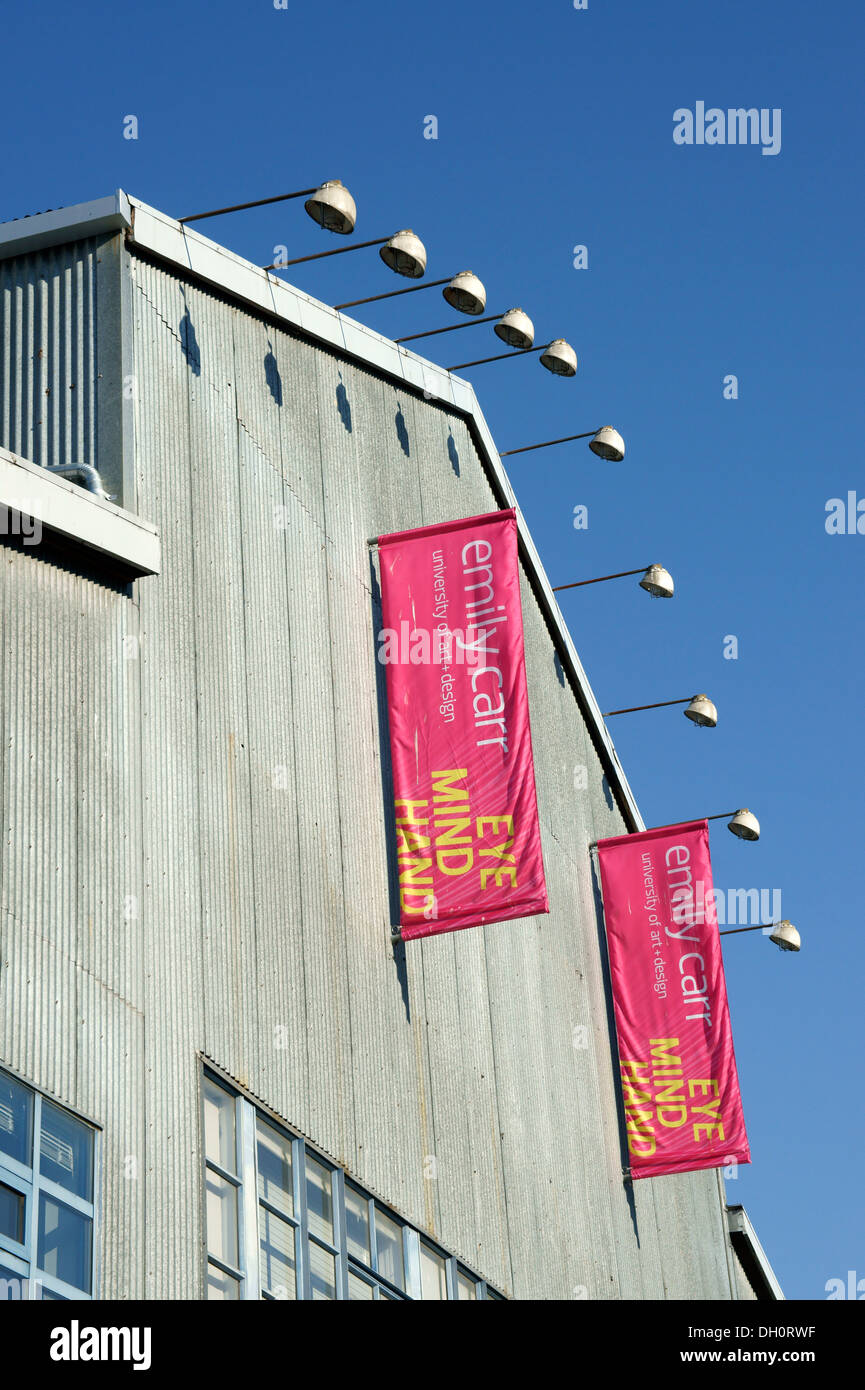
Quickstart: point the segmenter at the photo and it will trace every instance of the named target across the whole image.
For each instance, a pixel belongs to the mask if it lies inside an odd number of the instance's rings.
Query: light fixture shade
[[[715,727],[717,723],[717,711],[715,706],[705,693],[694,696],[684,711],[685,716],[700,727]]]
[[[326,230],[342,234],[350,234],[354,229],[357,215],[355,202],[351,194],[339,180],[331,180],[322,184],[311,197],[306,200],[304,206],[309,215]]]
[[[411,229],[404,229],[392,236],[380,250],[380,255],[385,264],[396,273],[409,278],[421,278],[426,270],[427,254],[424,245]]]
[[[495,333],[509,346],[517,349],[526,350],[532,348],[534,341],[534,327],[532,321],[522,309],[517,307],[506,312],[495,326]]]
[[[758,840],[760,835],[760,828],[759,821],[746,807],[737,811],[728,824],[728,829],[735,835],[745,840],[754,841]]]
[[[455,309],[466,314],[477,315],[482,313],[486,305],[486,291],[481,281],[470,270],[457,273],[442,292],[444,299]]]
[[[606,461],[621,462],[625,454],[625,445],[622,437],[618,431],[611,427],[605,426],[598,430],[589,444],[590,449],[598,456]]]
[[[798,931],[789,920],[785,919],[774,924],[770,939],[784,951],[798,952],[801,948],[801,938]]]
[[[575,376],[577,371],[577,357],[575,351],[565,340],[560,338],[552,341],[541,355],[540,360],[541,364],[554,374],[569,377]]]
[[[644,575],[639,581],[639,585],[652,596],[665,598],[674,596],[674,583],[672,577],[666,569],[658,564],[653,564],[646,571]]]

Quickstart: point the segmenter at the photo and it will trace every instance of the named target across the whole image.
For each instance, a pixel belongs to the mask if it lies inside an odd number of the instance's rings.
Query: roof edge
[[[0,261],[48,247],[65,244],[105,232],[114,232],[130,228],[132,224],[132,214],[129,200],[123,190],[116,190],[114,195],[68,207],[36,214],[0,224]]]
[[[727,1206],[727,1219],[731,1240],[747,1277],[758,1297],[768,1301],[787,1301],[744,1206],[739,1205]]]

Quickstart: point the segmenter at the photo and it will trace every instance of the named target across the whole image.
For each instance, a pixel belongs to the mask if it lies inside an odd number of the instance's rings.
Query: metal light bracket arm
[[[197,214],[189,215],[178,220],[181,225],[196,220],[201,220],[215,216],[271,204],[299,197],[310,196],[317,192],[317,188],[310,188],[291,193],[231,206]]]
[[[439,280],[429,281],[422,285],[413,286],[339,304],[334,306],[337,312],[345,309],[411,293],[415,293],[427,289],[450,284],[454,277],[446,277]],[[473,322],[483,322],[487,320],[474,319]],[[396,339],[397,342],[409,341],[407,339]],[[460,324],[456,327],[461,327],[469,325]],[[446,330],[434,330],[437,332]]]
[[[596,430],[590,431],[523,447],[502,452],[500,452],[500,458],[541,448],[551,446],[584,438],[593,437],[600,432]]]
[[[394,340],[400,344],[427,337],[455,331],[477,325],[502,320],[504,312],[482,317],[474,317],[467,321],[402,337]],[[525,351],[532,351],[537,350],[533,348]],[[448,281],[436,283],[450,283]]]
[[[630,707],[613,711],[603,712],[603,717],[606,718],[618,714],[630,712],[634,712],[680,704],[689,704],[693,697],[686,697],[683,699],[679,699],[668,701],[660,702],[634,707]]]
[[[288,267],[331,256],[345,254],[360,249],[387,244],[391,237],[385,237],[362,242],[358,242],[346,247],[339,247],[332,250],[316,253],[274,264],[262,267],[264,271],[281,270]]]
[[[778,924],[776,923],[770,923],[761,925],[732,929],[727,929],[719,932],[719,935],[737,934],[745,932],[762,931],[769,930]]]
[[[457,371],[474,366],[505,359],[544,351],[551,346],[550,342],[526,349],[513,349],[509,352],[486,358],[449,366],[445,369],[449,372]],[[464,327],[469,325],[460,324],[455,327]],[[475,323],[482,320],[474,320]]]
[[[600,577],[571,583],[559,586],[553,586],[553,592],[557,592],[622,577],[626,577],[638,574],[644,574],[650,566],[643,566],[638,569],[622,572]],[[528,446],[531,447],[543,447],[541,446]]]

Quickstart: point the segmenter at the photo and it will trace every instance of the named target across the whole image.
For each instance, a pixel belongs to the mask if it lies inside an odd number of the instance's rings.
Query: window
[[[502,1299],[501,1294],[358,1185],[339,1168],[216,1075],[205,1070],[203,1084],[203,1119],[208,1266],[207,1299],[324,1300],[376,1301]]]
[[[0,1069],[0,1300],[17,1299],[74,1300],[93,1297],[94,1169],[95,1129],[5,1071]]]

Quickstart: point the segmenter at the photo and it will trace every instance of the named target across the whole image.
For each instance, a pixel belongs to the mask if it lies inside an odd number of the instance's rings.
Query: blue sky
[[[717,730],[696,731],[676,708],[618,717],[610,730],[649,825],[748,805],[763,822],[758,845],[736,842],[719,821],[713,831],[715,886],[781,888],[784,911],[803,933],[802,955],[782,955],[757,933],[725,939],[728,988],[753,1166],[728,1185],[729,1199],[745,1203],[788,1297],[823,1297],[826,1280],[865,1270],[862,1187],[863,925],[860,880],[864,829],[859,701],[864,682],[862,592],[865,535],[826,535],[826,500],[865,490],[863,467],[862,60],[865,19],[860,6],[728,0],[724,6],[611,0],[478,3],[273,5],[273,0],[72,5],[5,6],[4,141],[0,220],[101,196],[119,186],[175,216],[342,178],[358,199],[360,239],[412,226],[427,243],[431,279],[470,267],[486,282],[490,312],[521,304],[535,320],[539,341],[564,335],[581,359],[574,381],[553,379],[531,357],[468,372],[501,450],[613,423],[628,442],[622,465],[601,464],[581,442],[510,460],[510,473],[553,584],[660,561],[675,574],[675,601],[652,602],[628,579],[563,595],[563,609],[603,710],[708,691],[720,710]],[[673,144],[673,111],[696,104],[782,109],[782,151]],[[202,224],[200,229],[261,264],[284,242],[296,256],[334,246],[292,203]],[[295,283],[330,303],[397,287],[372,252],[297,268]],[[450,321],[436,291],[359,311],[373,327],[393,337]],[[491,327],[477,327],[423,348],[443,365],[496,351]],[[723,399],[724,375],[738,376],[738,400]],[[138,116],[139,139],[123,139],[124,116]],[[588,246],[588,270],[572,268],[576,244]],[[589,507],[588,529],[573,529],[575,505]],[[438,140],[423,139],[424,116],[438,117]],[[724,637],[738,637],[738,660],[723,659]]]

